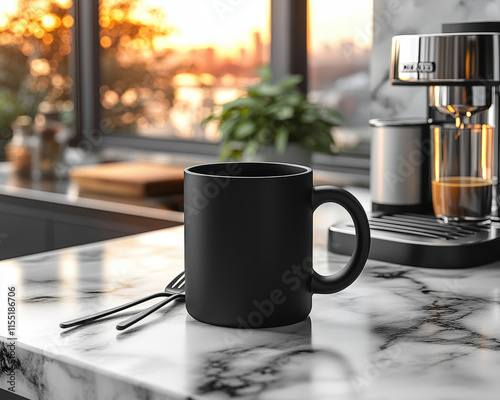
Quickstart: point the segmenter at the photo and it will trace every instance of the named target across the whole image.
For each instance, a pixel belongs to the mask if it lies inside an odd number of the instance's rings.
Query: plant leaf
[[[231,154],[232,150],[232,146],[230,142],[226,142],[221,145],[220,153],[219,151],[219,157],[221,161],[227,161],[229,158]]]
[[[243,152],[243,155],[251,159],[257,152],[260,146],[260,144],[258,141],[252,140],[247,143]]]
[[[321,110],[320,111],[320,115],[322,120],[332,126],[336,126],[341,125],[344,120],[342,114],[335,110],[326,108]]]
[[[282,155],[285,151],[288,142],[288,138],[289,134],[287,127],[281,126],[276,130],[275,135],[275,139],[274,141],[277,153]]]
[[[233,109],[251,108],[260,106],[261,102],[257,99],[250,97],[242,97],[234,100],[223,105],[223,112]]]
[[[326,107],[325,111],[330,117],[340,119],[338,120],[343,120],[343,118],[344,118],[342,114],[336,110],[327,108]]]
[[[286,77],[279,82],[277,84],[281,91],[288,91],[294,89],[303,79],[304,78],[300,75],[291,75]]]
[[[280,120],[284,120],[289,119],[294,115],[294,111],[293,107],[280,105],[276,110],[275,113],[277,119]]]
[[[285,97],[284,102],[288,105],[292,107],[297,107],[304,101],[304,97],[302,93],[298,92],[295,92],[290,94]]]
[[[208,123],[216,118],[214,115],[215,114],[212,114],[208,116],[202,120],[201,125],[203,127],[205,127]]]
[[[270,129],[266,127],[262,128],[257,132],[257,133],[256,137],[258,142],[262,144],[263,143],[267,143],[272,140],[272,134]]]
[[[254,96],[272,97],[278,95],[282,92],[282,90],[279,86],[270,84],[271,83],[260,83],[262,84],[255,85],[253,88],[254,92]]]
[[[236,125],[234,133],[235,133],[235,137],[237,140],[241,140],[251,135],[255,132],[255,124],[251,121],[243,121]]]
[[[258,68],[257,73],[261,78],[262,82],[270,83],[272,80],[272,74],[271,70],[269,66],[262,66]]]
[[[300,122],[302,122],[304,124],[310,124],[314,122],[317,118],[317,114],[313,109],[307,108],[309,109],[304,110],[300,116]]]
[[[220,126],[219,124],[221,135],[221,140],[225,140],[231,137],[231,136],[234,132],[234,128],[237,123],[239,122],[239,118],[231,118],[224,121],[221,121]]]

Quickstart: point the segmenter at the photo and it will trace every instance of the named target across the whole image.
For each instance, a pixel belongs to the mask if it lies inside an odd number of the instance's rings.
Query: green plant
[[[300,92],[298,85],[303,78],[299,75],[293,75],[285,78],[273,85],[271,73],[268,67],[263,67],[258,70],[262,81],[257,84],[246,87],[244,96],[218,107],[204,120],[204,124],[213,121],[218,125],[221,133],[221,147],[220,156],[222,160],[232,159],[239,160],[246,156],[252,156],[262,146],[273,143],[278,154],[283,154],[288,143],[296,143],[306,148],[316,151],[333,154],[334,141],[331,134],[332,128],[340,124],[342,117],[339,112],[308,101],[306,96]]]

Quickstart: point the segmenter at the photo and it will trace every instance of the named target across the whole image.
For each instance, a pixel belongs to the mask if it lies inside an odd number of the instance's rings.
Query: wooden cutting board
[[[75,167],[70,172],[70,178],[79,185],[80,190],[120,196],[139,197],[145,197],[183,193],[183,167],[167,165],[149,162],[116,162],[82,167]]]

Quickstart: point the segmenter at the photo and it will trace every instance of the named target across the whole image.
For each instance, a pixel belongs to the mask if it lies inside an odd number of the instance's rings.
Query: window
[[[111,131],[110,135],[123,134],[142,137],[217,142],[220,134],[212,127],[202,128],[200,123],[208,114],[213,106],[237,98],[240,88],[255,81],[257,67],[269,63],[269,43],[270,39],[269,22],[269,0],[246,2],[183,0],[101,0],[99,10],[100,40],[100,85],[99,90],[102,122]]]
[[[313,101],[321,102],[336,109],[341,112],[345,119],[344,126],[335,129],[334,136],[338,145],[346,151],[356,151],[367,152],[369,132],[368,124],[370,95],[369,80],[369,69],[370,51],[372,43],[372,0],[352,0],[348,2],[334,2],[330,0],[309,0],[308,9],[308,70],[309,98]]]
[[[22,113],[33,114],[42,106],[47,105],[75,120],[75,130],[79,136],[73,143],[89,153],[102,146],[215,155],[219,136],[213,126],[202,129],[200,123],[214,105],[236,98],[242,87],[255,82],[258,65],[270,64],[279,79],[289,73],[306,73],[305,85],[312,100],[323,102],[341,111],[346,118],[345,126],[334,131],[337,142],[347,152],[361,152],[367,160],[368,100],[368,57],[371,44],[371,0],[354,0],[346,4],[327,0],[265,0],[245,1],[215,0],[2,0],[0,9],[0,103],[24,107]],[[323,166],[332,165],[341,158],[318,155],[313,158]],[[11,122],[2,117],[6,107],[0,107],[0,128],[8,129]],[[308,66],[299,62],[304,59],[306,38],[308,45]],[[308,5],[308,30],[301,19]]]
[[[11,134],[10,126],[19,114],[34,117],[37,112],[57,112],[65,123],[71,123],[73,118],[73,103],[71,99],[72,79],[69,72],[69,58],[72,48],[72,27],[75,21],[71,14],[72,0],[1,0],[0,5],[0,112],[1,160],[4,156],[3,149]]]

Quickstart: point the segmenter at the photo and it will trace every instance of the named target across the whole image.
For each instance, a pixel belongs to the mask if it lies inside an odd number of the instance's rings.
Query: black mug
[[[288,325],[304,320],[311,311],[313,293],[333,293],[342,290],[354,282],[364,268],[370,248],[370,231],[366,214],[358,200],[346,190],[331,186],[313,187],[313,169],[304,166],[279,163],[230,162],[192,166],[184,170],[184,180],[186,305],[188,313],[197,320],[214,325],[241,328],[262,328]],[[313,212],[320,205],[327,202],[338,203],[349,212],[356,228],[356,243],[352,257],[344,268],[334,275],[321,276],[312,269]]]

